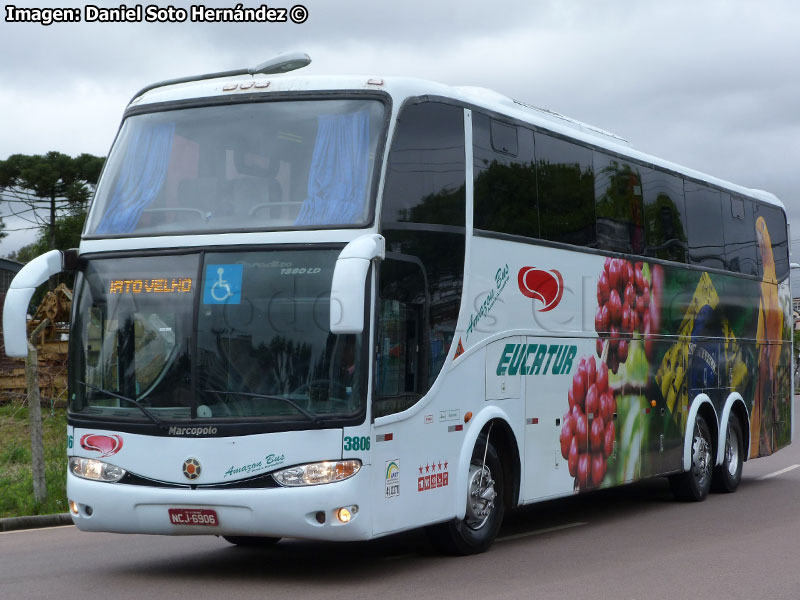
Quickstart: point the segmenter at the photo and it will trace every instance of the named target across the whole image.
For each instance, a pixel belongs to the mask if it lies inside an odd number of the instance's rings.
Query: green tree
[[[69,214],[56,218],[55,228],[55,241],[52,247],[49,235],[49,228],[45,227],[41,228],[35,242],[21,248],[17,251],[9,254],[8,258],[24,264],[52,249],[64,250],[77,247],[80,241],[80,237],[86,216],[86,209],[75,209]],[[48,287],[52,291],[58,284],[64,283],[71,289],[74,284],[74,273],[68,272],[62,272],[51,278]],[[40,303],[47,292],[46,288],[42,287],[35,292],[32,298],[29,310],[33,312]]]
[[[52,244],[49,235],[49,228],[42,228],[37,236],[36,241],[9,254],[9,258],[22,263],[26,263],[51,249],[63,250],[77,247],[80,242],[80,237],[87,212],[83,209],[56,218],[55,229],[55,240]]]
[[[71,231],[78,222],[82,225],[89,201],[93,193],[105,159],[88,154],[82,154],[74,158],[59,152],[51,151],[44,155],[31,155],[15,154],[0,162],[0,188],[4,200],[16,202],[22,208],[14,214],[40,230],[40,237],[34,245],[38,245],[43,238],[47,245],[41,251],[59,248],[59,224]]]

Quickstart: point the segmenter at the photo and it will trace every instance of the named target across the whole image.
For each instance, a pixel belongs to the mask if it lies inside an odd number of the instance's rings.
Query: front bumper
[[[78,514],[71,512],[74,523],[82,531],[175,535],[243,535],[278,537],[298,537],[323,540],[348,541],[369,539],[372,535],[368,504],[369,465],[364,465],[357,475],[343,481],[315,486],[286,488],[234,489],[194,489],[161,488],[90,481],[68,473],[67,498],[77,504]],[[190,508],[213,509],[218,514],[219,526],[172,524],[168,512],[169,508]],[[349,523],[341,523],[335,516],[336,508],[359,506]],[[325,516],[323,524],[317,520],[320,512]]]

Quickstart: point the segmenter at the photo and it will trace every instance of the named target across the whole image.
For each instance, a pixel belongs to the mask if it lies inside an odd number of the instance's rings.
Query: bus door
[[[418,259],[389,251],[381,266],[375,344],[376,358],[375,362],[372,412],[375,418],[398,413],[414,405],[427,389],[429,335],[427,331],[427,311],[429,306],[425,273]],[[419,460],[415,453],[422,451],[411,437],[415,423],[400,422],[374,429],[373,462],[376,481],[372,487],[376,494],[374,528],[375,533],[389,532],[418,522],[422,514],[412,506],[418,500],[416,470]]]

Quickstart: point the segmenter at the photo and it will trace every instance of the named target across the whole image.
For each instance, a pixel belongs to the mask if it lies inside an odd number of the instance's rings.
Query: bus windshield
[[[107,419],[182,421],[263,421],[277,424],[288,421],[320,425],[327,420],[352,417],[362,412],[365,405],[360,335],[331,335],[329,327],[330,286],[338,249],[195,253],[182,255],[91,260],[82,271],[76,287],[77,305],[71,339],[71,381],[70,412]]]
[[[364,226],[372,221],[371,189],[377,144],[383,128],[384,105],[376,100],[332,99],[279,101],[218,105],[133,115],[125,120],[105,169],[86,227],[87,236],[145,235],[210,231],[233,231]]]

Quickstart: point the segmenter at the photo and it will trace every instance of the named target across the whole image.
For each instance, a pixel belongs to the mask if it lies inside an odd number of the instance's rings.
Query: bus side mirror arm
[[[374,260],[385,258],[385,238],[378,234],[367,234],[359,237],[348,243],[337,258],[332,281],[330,308],[330,329],[333,334],[357,334],[362,332],[364,327],[365,297],[365,286],[370,264]]]
[[[3,308],[3,331],[6,354],[10,357],[21,358],[26,357],[28,352],[27,341],[27,312],[30,301],[37,287],[43,284],[52,276],[63,271],[65,261],[69,267],[73,264],[78,253],[74,250],[63,251],[53,250],[33,259],[22,268],[13,279],[7,292]]]

